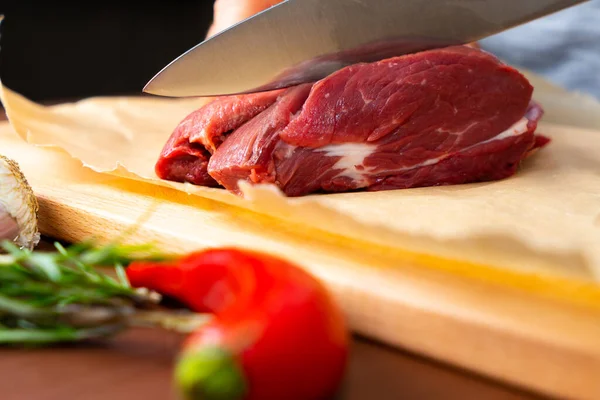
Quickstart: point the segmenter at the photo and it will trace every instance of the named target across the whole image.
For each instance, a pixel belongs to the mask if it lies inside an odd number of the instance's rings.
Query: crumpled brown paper
[[[298,198],[285,198],[274,186],[243,184],[244,199],[220,189],[213,189],[158,180],[154,172],[154,164],[163,145],[179,121],[206,101],[202,99],[169,99],[154,97],[110,97],[86,99],[72,104],[44,107],[34,103],[5,87],[0,87],[0,96],[11,124],[22,138],[34,145],[59,147],[93,170],[167,186],[297,223],[317,227],[324,232],[360,240],[365,243],[408,252],[416,257],[434,255],[497,268],[510,268],[526,274],[550,274],[575,279],[600,281],[600,104],[589,97],[569,93],[529,73],[536,90],[535,97],[548,111],[538,131],[551,137],[553,142],[524,163],[522,169],[515,177],[497,182],[369,193],[315,195]],[[548,122],[575,125],[583,128],[555,125]]]

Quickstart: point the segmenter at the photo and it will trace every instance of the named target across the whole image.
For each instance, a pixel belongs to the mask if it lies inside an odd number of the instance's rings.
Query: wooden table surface
[[[0,349],[0,399],[5,400],[117,400],[126,399],[163,400],[176,399],[170,383],[174,358],[182,337],[175,334],[152,330],[137,329],[125,333],[108,342],[91,345],[74,345],[42,349]],[[375,343],[363,338],[356,337],[352,343],[350,363],[340,400],[447,399],[525,400],[540,397],[494,382],[464,371]],[[40,248],[49,248],[47,239],[40,244]],[[0,108],[0,120],[7,118]]]
[[[0,357],[0,374],[2,378],[1,399],[6,400],[70,400],[129,400],[133,399],[156,400],[176,399],[170,384],[173,358],[181,339],[178,335],[149,330],[133,330],[106,344],[71,346],[41,350],[2,350]],[[341,400],[441,399],[473,399],[502,400],[533,399],[533,396],[503,387],[452,369],[429,362],[404,353],[388,349],[362,339],[354,339],[350,365]]]
[[[178,335],[148,330],[134,330],[119,337],[110,343],[94,345],[74,346],[41,350],[2,350],[0,355],[1,395],[2,400],[129,400],[133,399],[156,400],[176,399],[170,384],[173,358],[181,339]],[[385,348],[362,339],[356,339],[353,344],[350,365],[341,400],[440,399],[473,399],[502,400],[533,399],[534,397],[477,378],[464,373],[417,358],[411,355]]]

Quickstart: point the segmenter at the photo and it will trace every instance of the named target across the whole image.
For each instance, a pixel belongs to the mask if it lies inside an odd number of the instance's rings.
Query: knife
[[[238,94],[272,90],[318,80],[346,66],[361,62],[371,62],[395,56],[436,48],[470,43],[533,20],[590,0],[317,0],[287,0],[239,23],[197,45],[174,60],[148,82],[143,91],[150,94],[173,97],[196,97]]]

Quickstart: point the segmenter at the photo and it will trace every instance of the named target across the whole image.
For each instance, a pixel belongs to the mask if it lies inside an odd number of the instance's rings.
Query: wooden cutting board
[[[293,260],[326,282],[344,309],[353,331],[386,343],[462,367],[502,381],[561,398],[600,399],[600,304],[579,304],[535,294],[521,289],[470,279],[437,270],[381,252],[356,252],[351,243],[340,238],[319,233],[317,242],[315,232],[238,208],[169,189],[101,174],[82,168],[80,164],[61,151],[34,147],[17,137],[5,121],[0,126],[0,152],[18,161],[40,201],[40,230],[47,235],[69,241],[78,241],[93,236],[103,240],[114,239],[143,218],[143,222],[129,242],[154,242],[170,251],[187,251],[209,246],[231,245],[269,251],[283,257],[293,249],[303,256]]]

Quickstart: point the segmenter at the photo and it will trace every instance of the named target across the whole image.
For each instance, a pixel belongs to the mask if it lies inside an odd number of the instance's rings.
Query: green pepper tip
[[[183,354],[178,361],[175,370],[175,378],[176,384],[185,400],[242,400],[246,394],[247,386],[244,374],[237,362],[228,351],[220,348],[212,347],[193,351]]]

